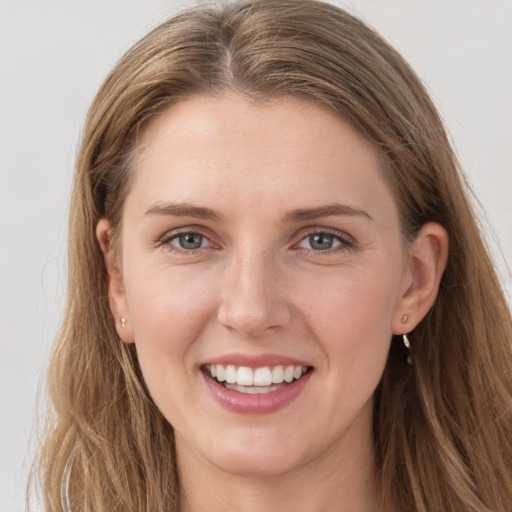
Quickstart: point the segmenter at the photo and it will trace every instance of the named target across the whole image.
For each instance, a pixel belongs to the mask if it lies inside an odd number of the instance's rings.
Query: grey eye
[[[333,247],[335,240],[335,236],[327,233],[316,233],[308,236],[308,241],[311,248],[315,250],[325,250],[330,249]]]
[[[309,235],[302,239],[299,245],[300,248],[309,249],[316,251],[327,251],[334,248],[338,248],[339,246],[344,245],[349,246],[349,244],[339,236],[328,232],[316,232]]]
[[[202,247],[203,243],[203,238],[204,238],[201,234],[192,232],[182,233],[175,237],[171,242],[174,245],[178,245],[182,249],[189,250],[193,250]]]

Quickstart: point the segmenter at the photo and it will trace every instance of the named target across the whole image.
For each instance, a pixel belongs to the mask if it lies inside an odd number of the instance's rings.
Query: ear
[[[426,315],[434,303],[438,293],[440,281],[447,264],[449,242],[446,230],[440,225],[436,223],[427,223],[419,231],[416,239],[409,249],[409,268],[403,289],[393,321],[393,334],[403,334],[412,331]]]
[[[117,264],[112,244],[112,231],[110,223],[107,219],[103,218],[98,223],[96,229],[96,235],[103,253],[108,276],[109,303],[111,312],[113,316],[117,332],[122,341],[126,343],[133,343],[134,339],[133,330],[128,311],[122,275],[121,271]]]

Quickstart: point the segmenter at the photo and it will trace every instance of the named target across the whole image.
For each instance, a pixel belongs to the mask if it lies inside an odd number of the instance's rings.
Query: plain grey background
[[[25,481],[37,439],[38,417],[35,410],[45,399],[37,390],[43,385],[50,344],[59,324],[66,284],[66,264],[65,245],[69,187],[76,147],[87,108],[101,82],[117,59],[146,31],[182,7],[201,2],[161,0],[0,0],[0,512],[23,511]],[[512,261],[512,2],[507,0],[353,0],[343,4],[375,26],[410,62],[425,82],[441,111],[467,173],[486,211],[486,231],[497,256],[499,268],[509,299],[512,293],[512,278],[506,268]]]

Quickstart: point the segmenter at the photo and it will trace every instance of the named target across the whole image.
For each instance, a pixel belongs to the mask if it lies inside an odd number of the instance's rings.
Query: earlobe
[[[113,247],[112,246],[112,232],[110,222],[104,218],[98,222],[96,229],[96,235],[103,254],[108,277],[109,306],[116,326],[116,331],[123,342],[130,343],[134,342],[133,330],[129,321],[129,317],[123,281],[122,273],[117,264]]]
[[[399,301],[393,324],[393,334],[403,334],[412,331],[429,311],[436,299],[441,279],[447,264],[449,240],[446,230],[440,225],[436,223],[427,223],[420,230],[415,240],[409,250],[409,268],[407,285]]]

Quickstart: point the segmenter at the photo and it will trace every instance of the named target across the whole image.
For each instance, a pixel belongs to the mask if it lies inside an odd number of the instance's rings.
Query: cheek
[[[302,305],[301,309],[306,312],[312,323],[329,332],[332,338],[343,333],[359,333],[363,337],[365,332],[385,330],[391,332],[391,322],[396,305],[399,286],[399,277],[383,270],[383,274],[373,271],[369,273],[351,269],[341,269],[337,271],[317,275],[308,282],[304,282],[302,289],[295,292],[296,296],[301,298]]]
[[[374,272],[368,273],[350,269],[341,270],[333,275],[317,278],[309,284],[310,293],[306,295],[305,290],[297,290],[295,295],[302,298],[300,308],[304,313],[306,325],[320,345],[329,368],[336,370],[330,374],[336,379],[342,380],[343,386],[347,387],[347,393],[357,393],[360,387],[375,387],[380,379],[385,365],[392,335],[392,325],[398,292],[399,276],[391,272],[384,273]]]
[[[214,298],[214,283],[208,283],[204,276],[187,272],[182,268],[159,268],[155,266],[148,270],[133,274],[126,291],[127,303],[133,325],[136,350],[142,373],[149,391],[156,405],[170,422],[179,424],[182,420],[180,404],[184,401],[191,403],[195,400],[192,388],[186,385],[194,375],[198,341],[212,317]]]
[[[174,353],[186,351],[210,319],[214,310],[215,283],[211,276],[200,272],[192,268],[147,265],[145,270],[140,268],[131,274],[126,291],[127,302],[134,330],[135,341],[138,351],[143,350],[158,353]]]

